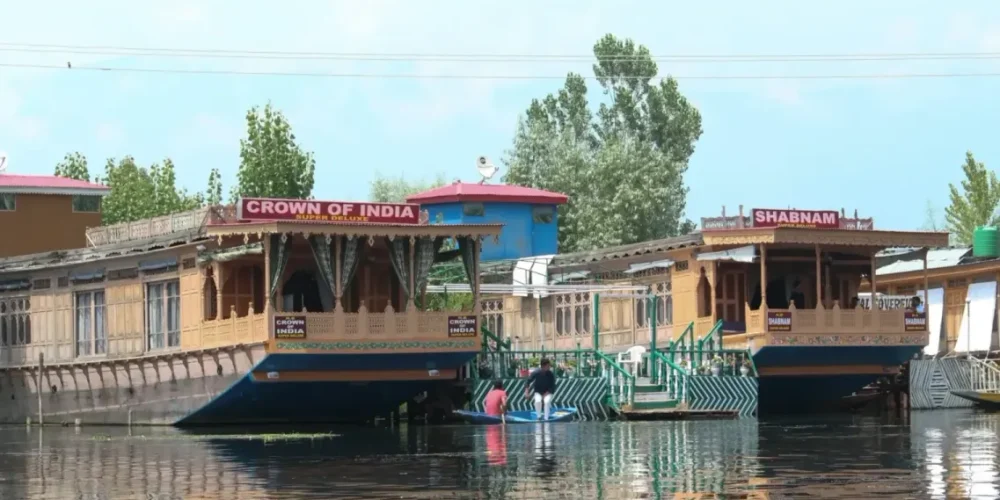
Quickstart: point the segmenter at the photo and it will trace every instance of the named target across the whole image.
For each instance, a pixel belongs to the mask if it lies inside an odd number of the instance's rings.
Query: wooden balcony
[[[724,335],[723,342],[726,348],[750,347],[757,349],[765,346],[794,345],[925,345],[927,341],[926,325],[920,330],[906,324],[906,312],[901,309],[888,310],[842,309],[835,303],[833,308],[825,309],[821,305],[815,309],[770,309],[763,307],[757,310],[746,309],[746,332]]]
[[[282,319],[293,318],[298,321],[304,320],[304,335],[294,336],[279,334],[273,334],[271,352],[420,352],[429,351],[452,352],[475,351],[480,348],[479,323],[475,313],[447,311],[439,312],[420,311],[414,307],[402,312],[396,312],[390,305],[382,312],[370,312],[362,305],[356,313],[339,311],[327,312],[271,313],[273,324]],[[458,332],[453,329],[453,320],[474,318],[473,332]]]

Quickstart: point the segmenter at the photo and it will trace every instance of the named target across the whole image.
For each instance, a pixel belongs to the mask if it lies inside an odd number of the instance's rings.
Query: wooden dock
[[[676,408],[661,409],[623,410],[620,415],[626,420],[631,421],[662,421],[685,420],[713,420],[738,419],[740,415],[738,410],[697,410]]]

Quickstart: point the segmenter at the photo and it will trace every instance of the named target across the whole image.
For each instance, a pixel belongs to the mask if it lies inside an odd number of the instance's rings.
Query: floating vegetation
[[[192,434],[179,433],[175,434],[151,435],[123,435],[113,436],[102,434],[91,435],[91,439],[95,441],[259,441],[265,443],[273,443],[277,442],[330,439],[339,435],[332,433],[276,433],[254,434]]]

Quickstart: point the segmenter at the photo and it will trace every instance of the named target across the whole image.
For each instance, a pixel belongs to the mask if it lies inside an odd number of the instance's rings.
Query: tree
[[[196,209],[204,204],[204,197],[199,193],[190,196],[184,188],[178,189],[176,185],[176,176],[173,162],[168,158],[163,161],[162,165],[153,163],[148,169],[139,166],[131,156],[127,156],[118,161],[112,158],[107,160],[104,178],[99,180],[110,188],[110,193],[102,200],[102,222],[106,225],[133,221]]]
[[[384,177],[376,172],[375,179],[370,183],[369,200],[373,202],[388,203],[403,203],[408,196],[429,190],[446,184],[445,178],[443,174],[438,174],[433,181],[428,182],[424,181],[417,181],[413,182],[407,181],[402,175],[397,178]]]
[[[222,202],[222,192],[223,190],[220,171],[216,168],[213,168],[210,172],[205,197],[205,205],[212,206],[220,205]]]
[[[988,170],[982,162],[977,162],[971,151],[966,153],[966,160],[962,167],[965,178],[961,183],[962,192],[953,184],[949,184],[950,198],[950,205],[945,210],[945,218],[947,226],[959,244],[966,245],[971,244],[973,231],[977,226],[988,225],[996,225],[1000,219],[997,215],[997,209],[1000,204],[1000,182],[995,172]]]
[[[559,211],[560,251],[574,251],[672,236],[693,230],[693,223],[683,219],[687,192],[683,182],[683,175],[702,131],[700,113],[681,95],[676,81],[668,77],[654,84],[658,69],[646,47],[608,34],[594,45],[594,74],[609,102],[599,104],[595,117],[588,103],[586,81],[581,75],[570,72],[562,89],[540,100],[534,100],[518,124],[512,147],[505,155],[506,183],[545,189],[570,194],[570,202]]]
[[[56,165],[54,175],[62,177],[85,181],[90,181],[87,158],[78,152],[66,154],[63,160]]]
[[[276,110],[268,103],[262,111],[256,107],[249,110],[246,115],[247,127],[247,137],[240,142],[240,155],[241,161],[237,176],[237,184],[232,192],[233,196],[306,199],[311,197],[314,181],[315,162],[312,153],[306,153],[299,146],[288,122],[282,113]]]

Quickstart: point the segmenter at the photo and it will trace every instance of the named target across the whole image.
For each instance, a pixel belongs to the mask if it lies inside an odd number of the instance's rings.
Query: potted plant
[[[745,377],[749,374],[751,367],[751,363],[749,359],[745,359],[742,363],[740,367],[740,374]]]
[[[595,360],[589,359],[584,362],[584,366],[582,368],[582,376],[587,377],[592,377],[596,375],[596,365]]]
[[[720,356],[716,355],[711,360],[710,369],[712,376],[719,376],[723,365],[723,360]]]
[[[576,370],[577,366],[577,361],[572,359],[565,361],[564,368],[564,372],[566,376],[572,376]]]

